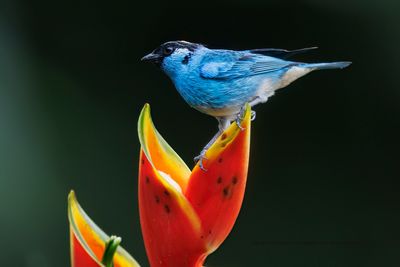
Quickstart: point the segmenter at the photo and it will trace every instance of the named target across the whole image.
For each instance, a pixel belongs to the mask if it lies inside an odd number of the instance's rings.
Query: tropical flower
[[[203,162],[206,172],[196,165],[192,172],[182,160],[166,142],[155,128],[150,115],[150,107],[147,103],[140,114],[138,125],[138,130],[141,146],[139,168],[139,206],[141,227],[148,259],[152,267],[201,267],[208,255],[216,250],[229,234],[235,222],[240,210],[244,195],[247,177],[250,137],[250,106],[246,107],[239,126],[234,122],[215,142],[207,151],[206,158]],[[119,246],[120,238],[107,236],[86,214],[77,201],[73,190],[68,198],[71,244],[71,267],[135,267],[140,266],[128,253]]]
[[[206,158],[203,162],[206,171],[202,170],[197,164],[191,172],[182,160],[164,140],[155,128],[151,118],[149,105],[145,105],[141,113],[138,124],[138,128],[141,150],[139,173],[139,204],[141,227],[148,258],[152,267],[198,267],[202,265],[206,257],[220,246],[231,230],[238,215],[243,200],[247,176],[249,154],[250,132],[250,106],[246,107],[240,126],[234,123],[225,131],[207,151]]]

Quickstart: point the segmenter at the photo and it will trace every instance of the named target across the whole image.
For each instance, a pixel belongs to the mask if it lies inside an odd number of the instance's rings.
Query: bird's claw
[[[194,158],[194,162],[198,164],[201,170],[206,171],[208,170],[204,168],[203,160],[206,159],[207,161],[206,155],[205,157],[206,151],[204,150],[202,151],[201,151],[199,155],[195,157]]]
[[[256,118],[256,112],[252,110],[251,113],[250,117],[251,115],[251,121],[254,121]]]
[[[245,130],[245,128],[241,126],[241,124],[244,118],[245,110],[246,112],[246,108],[247,107],[243,106],[238,114],[236,118],[236,123],[238,127],[241,131]],[[254,120],[255,118],[255,111],[251,111],[251,120]]]
[[[245,128],[241,126],[242,118],[241,119],[239,115],[236,119],[236,123],[238,127],[241,131],[245,130]]]

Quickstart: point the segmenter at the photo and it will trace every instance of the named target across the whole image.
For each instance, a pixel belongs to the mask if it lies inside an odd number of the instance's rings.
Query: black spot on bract
[[[145,163],[144,159],[141,159],[141,164],[144,164]]]
[[[155,199],[156,203],[160,203],[160,198],[157,196],[155,196]]]
[[[170,196],[170,193],[166,190],[164,190],[164,194],[167,196]]]
[[[218,160],[219,163],[222,163],[223,162],[223,158],[221,156]]]
[[[145,179],[147,184],[151,183],[150,182],[150,180],[148,176],[147,175]]]
[[[170,213],[170,207],[168,205],[164,205],[164,208],[167,213]]]
[[[233,185],[237,184],[238,180],[236,176],[235,175],[232,179],[232,184],[235,184]]]
[[[217,183],[220,184],[222,183],[222,178],[220,175],[217,179]]]
[[[224,197],[225,197],[229,196],[230,192],[230,188],[231,187],[227,186],[223,189],[223,193]]]

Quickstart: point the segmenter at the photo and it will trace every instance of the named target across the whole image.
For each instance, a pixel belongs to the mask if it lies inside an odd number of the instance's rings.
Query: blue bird
[[[163,44],[149,54],[143,57],[141,61],[147,61],[155,63],[169,76],[179,93],[188,104],[199,111],[212,116],[218,120],[219,126],[219,131],[203,149],[200,154],[194,159],[199,161],[200,167],[204,169],[202,164],[206,151],[229,125],[231,121],[240,120],[241,108],[248,102],[252,107],[260,103],[266,102],[274,93],[278,89],[285,87],[295,80],[314,70],[344,68],[351,64],[351,62],[309,63],[296,62],[285,60],[293,55],[315,49],[316,47],[305,48],[291,51],[271,48],[238,51],[218,49],[210,49],[200,44],[183,41],[171,41]]]

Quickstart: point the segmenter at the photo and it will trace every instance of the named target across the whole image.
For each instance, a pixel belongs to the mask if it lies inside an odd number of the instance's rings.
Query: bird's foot
[[[245,128],[241,126],[241,122],[242,120],[243,119],[239,118],[239,115],[236,119],[236,123],[238,127],[241,131],[245,130]]]
[[[251,113],[250,117],[251,115],[251,121],[254,121],[256,118],[256,112],[252,110]]]
[[[241,126],[241,124],[244,118],[245,110],[246,112],[246,108],[247,107],[243,106],[240,111],[237,115],[236,119],[236,123],[238,127],[241,131],[245,130],[245,128]],[[253,110],[251,115],[252,117],[253,119]],[[255,111],[254,113],[254,118],[255,116]]]
[[[203,162],[204,158],[206,161],[207,159],[205,155],[206,155],[206,151],[207,150],[203,149],[198,156],[194,157],[194,162],[198,164],[201,170],[206,171],[208,170],[206,169],[205,168]]]

